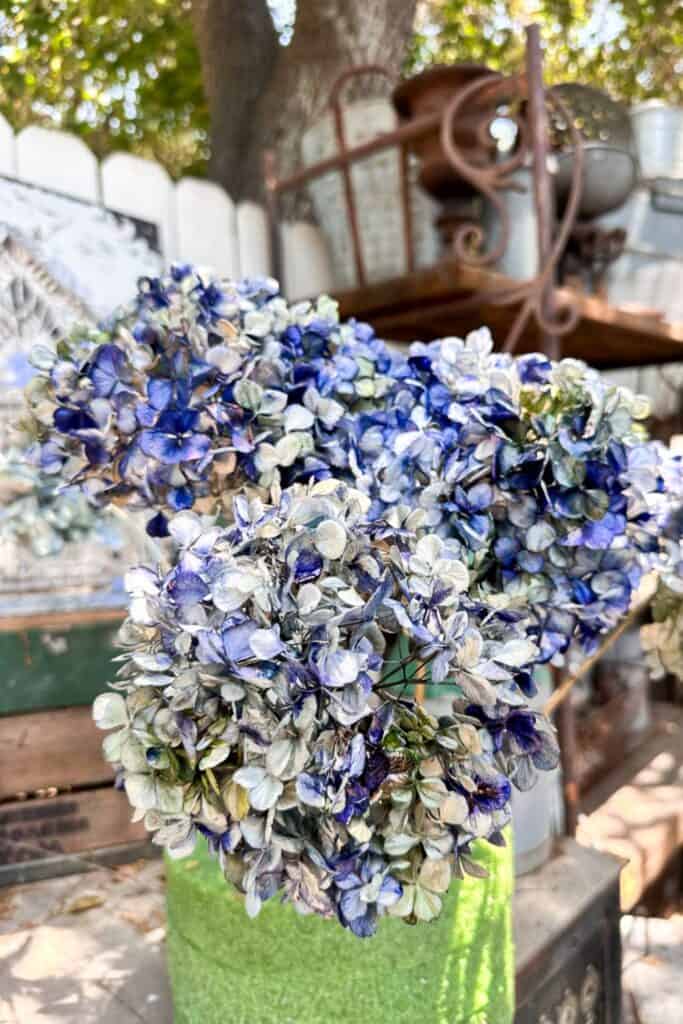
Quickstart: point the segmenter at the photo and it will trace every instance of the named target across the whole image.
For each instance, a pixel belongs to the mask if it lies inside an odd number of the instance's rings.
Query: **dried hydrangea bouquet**
[[[639,422],[648,412],[640,400],[576,362],[494,356],[488,332],[412,348],[408,357],[391,353],[365,324],[340,324],[330,300],[288,306],[272,281],[226,282],[177,266],[168,279],[143,281],[135,305],[97,335],[86,332],[33,355],[40,373],[31,386],[25,428],[40,470],[79,485],[96,505],[121,504],[148,510],[148,534],[163,539],[160,565],[132,569],[126,579],[131,598],[119,678],[95,704],[96,722],[110,732],[104,747],[136,812],[172,859],[193,855],[200,835],[235,891],[243,893],[248,915],[263,914],[265,933],[252,932],[241,907],[225,955],[231,960],[230,985],[252,1008],[244,1020],[319,1020],[308,1011],[292,1014],[287,980],[275,966],[291,960],[291,942],[310,943],[320,958],[339,955],[365,986],[367,965],[380,958],[383,975],[394,973],[395,956],[441,958],[429,996],[459,1019],[485,997],[476,985],[453,986],[457,941],[477,950],[476,922],[454,912],[455,878],[483,875],[476,839],[497,846],[510,816],[510,786],[531,787],[536,771],[556,766],[557,748],[550,724],[528,707],[534,667],[577,646],[587,649],[624,614],[639,578],[658,558],[657,531],[662,512],[660,453],[646,442]],[[423,665],[433,684],[452,686],[451,713],[436,719],[411,699],[409,672]],[[171,922],[196,973],[204,971],[177,908],[192,885],[172,867]],[[383,990],[348,1009],[347,1020],[399,1011]],[[419,986],[406,976],[391,981],[403,1012],[419,1012]],[[271,972],[254,1003],[249,986],[264,933]],[[497,1024],[507,1020],[509,976],[480,983],[497,1003]],[[393,924],[436,921],[420,938],[401,939]],[[307,918],[273,916],[279,897]],[[300,984],[318,985],[308,961]],[[323,930],[296,931],[318,917]],[[263,993],[283,1006],[273,1017]],[[202,1019],[187,1005],[182,1020]]]

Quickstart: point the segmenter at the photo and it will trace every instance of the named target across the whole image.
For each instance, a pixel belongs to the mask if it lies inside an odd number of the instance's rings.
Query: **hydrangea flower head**
[[[223,527],[181,511],[169,524],[178,552],[167,572],[142,567],[129,571],[130,617],[122,634],[127,651],[114,690],[95,701],[95,721],[115,730],[105,739],[105,756],[120,767],[120,779],[137,814],[173,857],[190,853],[199,834],[205,837],[228,878],[245,894],[247,911],[255,915],[264,901],[279,893],[300,911],[335,918],[361,938],[372,934],[384,913],[412,922],[436,917],[451,879],[473,868],[469,849],[477,837],[496,842],[510,815],[511,783],[529,787],[537,770],[556,766],[557,750],[551,728],[542,716],[528,709],[519,682],[538,654],[522,618],[502,614],[467,595],[469,579],[460,544],[423,532],[423,514],[403,512],[384,520],[369,519],[370,499],[348,485],[329,479],[276,493],[271,505],[242,494],[235,498],[232,521]],[[405,660],[432,665],[432,678],[456,687],[452,714],[436,719],[406,695]],[[408,645],[408,659],[395,655],[400,638]]]
[[[629,607],[634,589],[657,558],[660,506],[669,504],[661,480],[661,458],[656,445],[647,442],[642,422],[648,413],[647,402],[625,389],[613,386],[584,364],[567,358],[555,364],[539,354],[514,358],[494,353],[490,333],[480,329],[463,340],[454,338],[414,346],[391,394],[391,413],[366,418],[359,448],[372,454],[363,475],[380,511],[398,499],[424,509],[430,524],[440,535],[456,537],[467,549],[474,588],[506,597],[511,604],[533,608],[542,661],[561,658],[572,644],[591,652],[601,634],[614,627]]]
[[[247,481],[262,488],[343,472],[348,466],[348,444],[339,442],[347,427],[346,412],[350,404],[369,393],[371,363],[338,376],[333,357],[338,349],[339,368],[349,362],[343,353],[357,334],[359,350],[386,351],[365,325],[339,325],[335,304],[328,299],[288,306],[271,279],[228,282],[185,266],[177,266],[163,279],[142,279],[134,305],[118,314],[102,331],[82,330],[52,347],[36,347],[32,359],[40,373],[27,390],[30,412],[23,429],[33,443],[32,458],[42,470],[81,484],[91,499],[103,506],[115,502],[153,511],[149,532],[167,536],[167,517],[180,510],[216,511],[229,504],[229,495]],[[346,399],[344,405],[335,399],[337,381]]]

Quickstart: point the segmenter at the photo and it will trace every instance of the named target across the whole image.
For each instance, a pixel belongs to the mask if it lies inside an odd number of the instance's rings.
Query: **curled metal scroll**
[[[525,72],[502,79],[494,74],[475,81],[458,92],[444,112],[441,127],[441,141],[444,152],[457,174],[488,199],[499,217],[500,236],[495,246],[484,252],[478,251],[487,239],[480,223],[461,224],[453,239],[453,255],[466,266],[481,267],[494,265],[506,251],[510,238],[510,218],[501,192],[513,186],[509,176],[527,163],[530,152],[530,128],[519,115],[505,115],[518,131],[517,147],[511,157],[486,164],[469,161],[456,143],[454,129],[466,105],[472,106],[478,94],[484,94],[493,109],[484,110],[477,130],[480,141],[490,139],[490,128],[497,115],[495,107],[506,98],[528,99],[528,81]],[[569,127],[575,154],[568,200],[550,250],[534,277],[510,287],[472,296],[472,302],[505,305],[520,301],[522,305],[509,333],[505,347],[506,351],[514,351],[526,321],[533,315],[542,331],[555,335],[566,334],[574,328],[579,316],[576,304],[571,299],[555,300],[551,312],[544,308],[545,297],[553,282],[556,269],[576,219],[582,186],[583,162],[583,141],[567,108],[558,95],[548,90],[544,98],[564,119]],[[549,174],[548,169],[534,167],[534,175]]]
[[[335,169],[343,175],[344,198],[359,286],[366,284],[359,218],[351,174],[352,164],[386,148],[398,147],[400,154],[400,196],[403,218],[407,270],[415,270],[409,157],[416,140],[434,131],[440,131],[442,150],[457,175],[488,201],[499,217],[500,235],[495,245],[486,250],[486,233],[480,222],[460,223],[452,240],[453,254],[462,265],[479,268],[495,266],[510,244],[510,219],[502,192],[517,187],[510,177],[532,158],[537,223],[548,226],[552,220],[546,200],[551,184],[546,160],[538,157],[548,149],[543,130],[543,110],[551,105],[565,120],[575,153],[568,199],[557,229],[539,245],[539,266],[534,278],[476,292],[453,303],[450,309],[458,313],[487,303],[496,306],[521,304],[504,345],[506,352],[513,352],[528,320],[533,317],[547,341],[570,332],[579,319],[578,304],[567,295],[559,296],[554,290],[556,271],[577,216],[582,187],[584,151],[582,137],[560,96],[543,88],[540,43],[537,25],[527,30],[527,71],[507,77],[492,73],[467,84],[455,94],[442,114],[426,114],[368,141],[348,147],[341,104],[342,93],[359,75],[376,74],[391,82],[391,75],[380,65],[353,67],[339,77],[331,92],[329,107],[333,115],[338,153],[279,181],[270,162],[266,175],[268,206],[274,236],[277,240],[277,197]],[[517,130],[516,149],[507,158],[486,160],[487,151],[491,149],[492,125],[503,102],[527,103],[525,116],[515,111],[504,115]],[[472,143],[467,147],[457,144],[457,130],[465,125],[474,141],[474,151],[485,158],[472,162]]]
[[[472,253],[472,242],[478,248],[485,240],[485,233],[479,223],[462,224],[456,231],[452,241],[454,255],[463,262],[473,266],[488,266],[496,263],[506,251],[510,232],[508,215],[499,192],[510,185],[510,175],[523,165],[526,155],[526,125],[517,115],[510,116],[509,121],[515,125],[520,136],[520,144],[514,154],[505,160],[485,164],[469,162],[454,141],[456,127],[464,106],[469,103],[480,93],[486,94],[492,109],[483,111],[476,132],[482,151],[491,140],[490,128],[497,115],[496,105],[507,94],[514,92],[514,86],[523,77],[519,75],[504,79],[495,73],[476,80],[457,92],[444,111],[441,127],[441,143],[444,153],[458,175],[488,199],[499,215],[501,226],[501,236],[496,246],[488,252]]]

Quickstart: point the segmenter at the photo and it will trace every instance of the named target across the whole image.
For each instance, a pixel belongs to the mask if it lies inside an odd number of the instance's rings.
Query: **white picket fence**
[[[252,202],[235,203],[217,183],[190,177],[174,182],[161,164],[126,153],[114,153],[100,162],[82,140],[72,134],[33,125],[15,134],[6,119],[0,114],[0,174],[156,224],[164,262],[179,260],[211,266],[226,276],[239,277],[272,273],[273,266],[267,217],[263,208]],[[331,274],[325,247],[315,226],[304,223],[292,223],[283,226],[283,289],[290,299],[304,298],[331,288]]]

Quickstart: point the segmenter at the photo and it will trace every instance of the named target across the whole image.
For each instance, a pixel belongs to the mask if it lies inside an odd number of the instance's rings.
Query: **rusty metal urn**
[[[484,65],[473,63],[461,63],[452,65],[437,65],[400,83],[393,92],[393,103],[401,122],[416,120],[427,115],[444,112],[458,91],[476,80],[492,74],[491,70]],[[457,173],[444,151],[441,141],[441,128],[438,124],[433,130],[417,138],[410,147],[422,163],[418,183],[438,201],[466,198],[472,195],[472,186]],[[492,106],[487,100],[485,88],[468,105],[468,113],[459,118],[453,130],[454,142],[468,160],[475,164],[489,162],[495,151],[495,139],[488,140],[481,130],[483,116]]]

